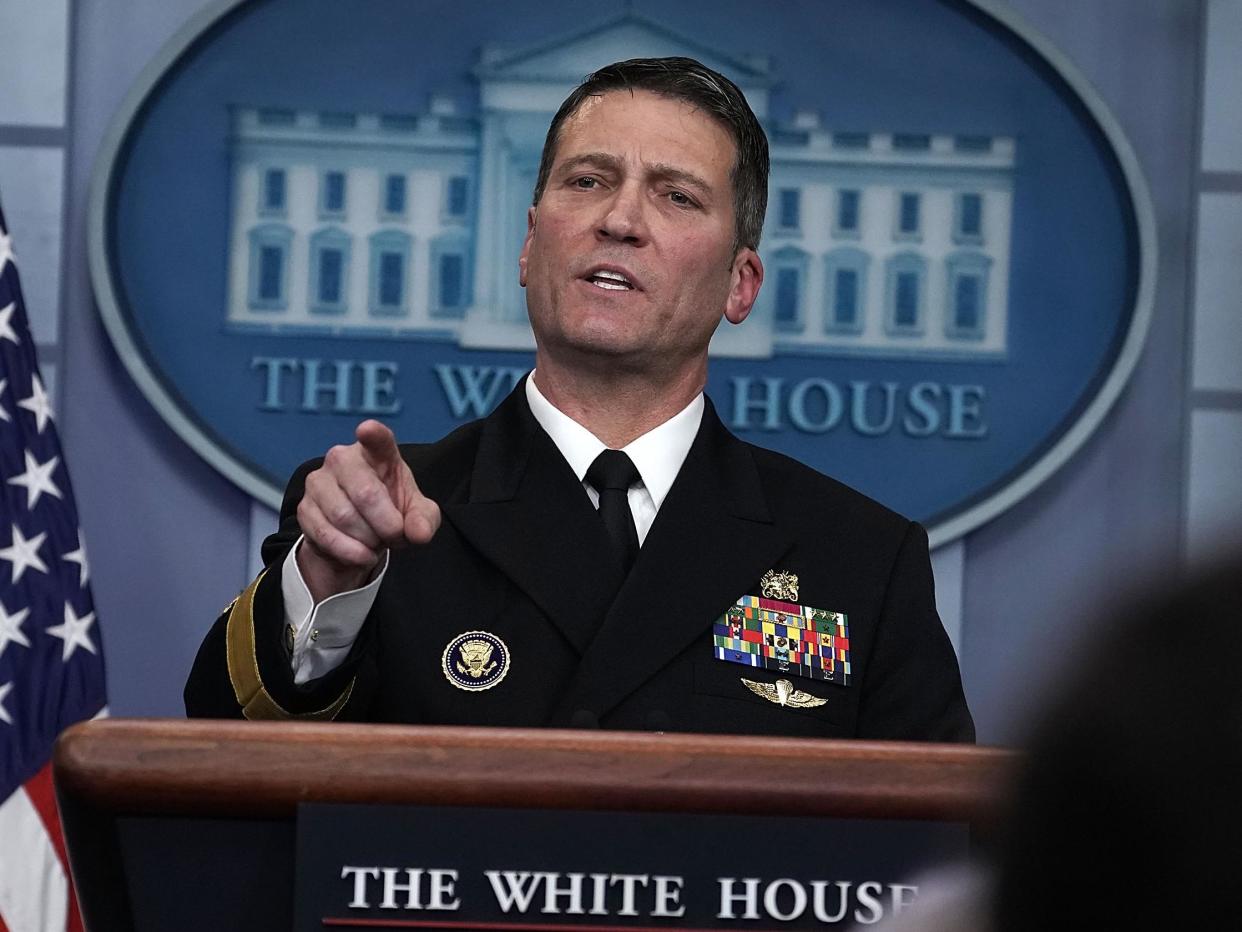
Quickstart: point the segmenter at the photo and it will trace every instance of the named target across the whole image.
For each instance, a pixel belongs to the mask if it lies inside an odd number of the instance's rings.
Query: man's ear
[[[527,271],[530,246],[535,229],[537,208],[533,205],[528,208],[527,217],[528,229],[518,258],[519,272],[519,283],[521,287],[525,287],[527,283]]]
[[[748,246],[739,250],[732,263],[730,289],[723,316],[732,324],[740,324],[747,318],[757,298],[764,276],[763,264],[757,253]]]

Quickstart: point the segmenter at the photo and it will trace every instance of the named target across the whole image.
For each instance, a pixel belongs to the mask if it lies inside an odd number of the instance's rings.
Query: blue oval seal
[[[470,631],[459,635],[449,642],[442,655],[442,669],[446,677],[454,686],[467,691],[480,691],[490,689],[504,679],[510,667],[510,653],[503,641],[495,635],[485,631]]]
[[[1056,48],[994,0],[848,0],[767,4],[757,20],[753,0],[634,0],[622,11],[601,0],[512,0],[501,15],[479,0],[431,6],[400,0],[223,0],[198,14],[152,63],[121,109],[100,152],[90,199],[91,271],[99,309],[119,356],[146,396],[181,437],[234,482],[274,508],[294,467],[348,437],[363,417],[383,418],[404,441],[431,441],[492,410],[533,363],[533,343],[515,267],[543,138],[555,107],[589,70],[633,56],[689,55],[735,79],[770,134],[772,161],[769,207],[760,252],[768,274],[753,314],[713,340],[708,392],[727,426],[741,438],[788,454],[927,524],[933,546],[968,532],[1030,494],[1086,442],[1122,391],[1145,342],[1155,286],[1155,221],[1139,166],[1116,121],[1077,70]]]

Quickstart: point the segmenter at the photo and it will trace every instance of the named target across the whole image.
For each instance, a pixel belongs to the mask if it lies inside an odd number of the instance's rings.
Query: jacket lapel
[[[580,654],[584,652],[599,630],[617,580],[601,578],[613,565],[603,526],[575,474],[529,411],[523,382],[484,423],[471,478],[468,502],[443,505],[445,518],[540,607]]]
[[[790,537],[772,522],[751,452],[722,426],[709,400],[697,438],[654,523],[630,575],[609,608],[552,723],[567,723],[579,708],[603,716],[693,642],[701,639],[705,658],[710,656],[710,627],[732,602],[757,585],[758,578],[775,564],[790,545]]]

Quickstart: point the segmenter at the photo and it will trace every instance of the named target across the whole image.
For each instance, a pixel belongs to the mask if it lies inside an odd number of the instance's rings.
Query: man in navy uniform
[[[974,740],[955,655],[936,613],[926,536],[922,528],[800,463],[733,438],[705,396],[709,341],[722,319],[741,325],[754,306],[764,275],[757,249],[767,200],[768,146],[761,126],[733,82],[689,59],[646,59],[613,64],[591,75],[561,106],[548,132],[518,268],[537,345],[535,369],[493,414],[429,445],[402,445],[376,420],[359,424],[355,441],[298,470],[287,489],[279,531],[264,543],[265,572],[222,614],[201,648],[185,691],[190,715],[645,729],[889,739]],[[726,612],[745,598],[760,620],[765,598],[813,633],[812,609],[849,619],[824,656],[795,665],[764,653],[761,621],[747,617],[756,637],[732,640]]]

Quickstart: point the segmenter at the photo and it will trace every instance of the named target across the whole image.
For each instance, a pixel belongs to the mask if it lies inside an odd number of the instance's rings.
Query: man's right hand
[[[367,583],[386,549],[428,543],[441,525],[440,507],[421,493],[409,468],[401,456],[391,429],[375,420],[367,420],[357,426],[355,444],[330,448],[321,467],[307,475],[304,494],[296,514],[305,538],[297,553],[298,566],[316,604],[337,593],[359,588]]]

